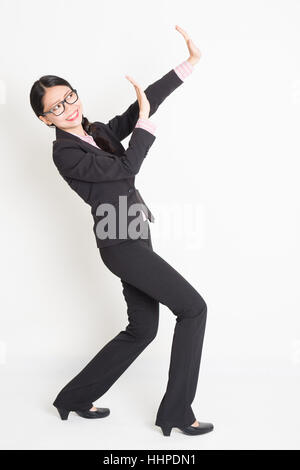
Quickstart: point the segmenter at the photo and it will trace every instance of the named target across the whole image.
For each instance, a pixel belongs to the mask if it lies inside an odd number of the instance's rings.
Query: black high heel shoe
[[[104,418],[110,414],[110,412],[109,408],[97,408],[97,410],[93,411],[89,410],[85,411],[78,410],[74,410],[79,416],[90,419]],[[69,415],[70,411],[60,407],[56,407],[62,420],[67,420]]]
[[[170,436],[171,431],[173,427],[177,427],[179,429],[184,433],[190,435],[197,435],[207,433],[213,430],[214,428],[213,424],[211,423],[203,422],[199,422],[199,424],[196,428],[196,426],[189,425],[185,426],[180,426],[162,425],[161,428],[165,436]]]

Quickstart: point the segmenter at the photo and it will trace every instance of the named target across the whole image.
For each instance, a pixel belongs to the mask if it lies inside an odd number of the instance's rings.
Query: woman
[[[110,409],[93,407],[93,402],[103,395],[155,337],[157,332],[159,315],[159,303],[166,304],[176,317],[167,389],[158,410],[155,423],[162,428],[164,435],[170,435],[172,427],[177,427],[183,432],[190,435],[207,433],[213,429],[212,423],[197,422],[191,406],[196,392],[207,313],[206,303],[199,293],[171,266],[153,250],[149,222],[155,219],[134,184],[135,176],[155,139],[156,126],[149,119],[166,97],[178,87],[200,59],[200,52],[184,30],[177,25],[175,27],[185,39],[189,52],[189,58],[149,86],[145,91],[130,77],[126,76],[135,88],[137,99],[122,115],[117,115],[106,124],[98,121],[91,123],[83,115],[82,104],[75,89],[64,79],[54,76],[44,76],[35,82],[30,93],[31,105],[36,115],[47,125],[56,129],[56,139],[53,143],[53,160],[63,178],[90,206],[95,223],[94,230],[101,258],[108,269],[121,279],[128,315],[128,326],[100,350],[98,354],[59,393],[53,403],[62,419],[67,419],[70,411],[74,411],[80,416],[86,418],[101,418],[109,415]],[[120,141],[132,133],[127,151]],[[135,217],[137,210],[140,216]]]

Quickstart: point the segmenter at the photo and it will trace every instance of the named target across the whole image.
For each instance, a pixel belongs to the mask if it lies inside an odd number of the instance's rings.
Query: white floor
[[[250,361],[233,370],[218,367],[206,360],[200,372],[197,393],[192,406],[198,420],[213,422],[215,429],[206,435],[187,436],[174,427],[169,437],[163,436],[160,428],[154,424],[156,412],[166,385],[166,377],[162,378],[159,357],[152,357],[152,368],[145,367],[145,360],[137,360],[101,398],[93,403],[97,406],[109,407],[112,413],[106,418],[94,420],[84,419],[71,412],[67,421],[62,421],[51,403],[60,389],[79,369],[80,360],[65,358],[65,368],[59,368],[49,359],[40,358],[37,366],[37,358],[29,358],[0,365],[1,377],[1,428],[0,445],[1,449],[185,449],[300,449],[300,425],[299,398],[300,394],[299,365],[291,362],[265,361]]]

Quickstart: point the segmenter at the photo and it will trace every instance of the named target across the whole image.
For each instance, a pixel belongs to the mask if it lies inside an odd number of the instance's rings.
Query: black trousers
[[[71,410],[88,410],[93,406],[93,402],[105,393],[156,336],[159,320],[159,303],[166,305],[176,317],[176,322],[173,337],[167,387],[157,412],[155,425],[169,424],[175,426],[191,425],[196,419],[191,406],[196,392],[207,316],[207,306],[203,298],[187,280],[153,250],[149,225],[149,239],[127,240],[115,245],[99,248],[101,258],[108,269],[121,279],[123,290],[123,294],[127,304],[128,326],[104,346],[97,354],[58,394],[53,405]]]

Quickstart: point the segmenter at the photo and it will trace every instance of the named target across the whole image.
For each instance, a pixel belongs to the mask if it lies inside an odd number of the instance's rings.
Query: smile
[[[79,114],[79,112],[77,109],[70,117],[65,120],[71,121],[77,118]]]

